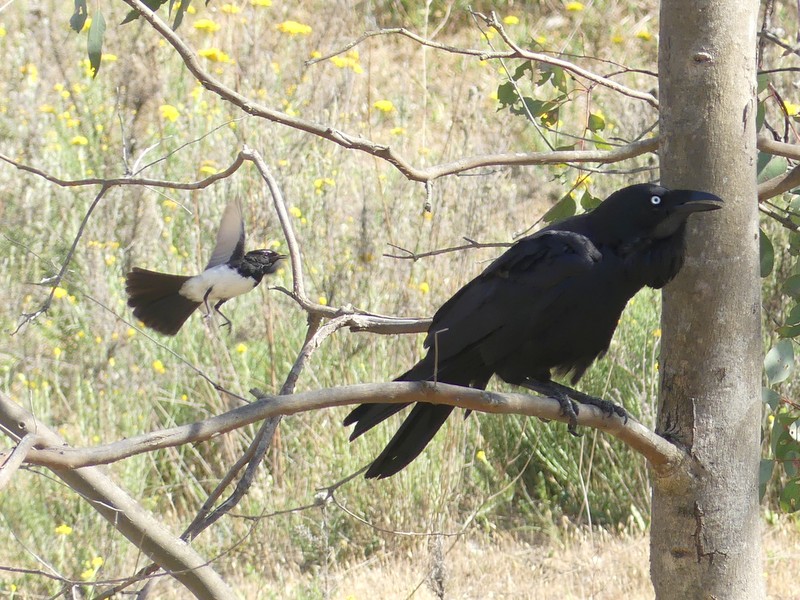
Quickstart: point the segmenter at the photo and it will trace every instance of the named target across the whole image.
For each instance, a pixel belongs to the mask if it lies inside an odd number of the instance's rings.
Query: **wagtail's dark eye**
[[[651,205],[656,206],[660,204],[662,200],[663,199],[659,196],[655,195],[650,198]]]

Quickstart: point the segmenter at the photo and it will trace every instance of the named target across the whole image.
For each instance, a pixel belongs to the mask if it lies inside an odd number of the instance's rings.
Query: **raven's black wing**
[[[397,379],[407,381],[432,380],[484,388],[504,355],[513,351],[541,320],[548,319],[547,308],[559,302],[561,288],[565,283],[592,268],[602,259],[601,253],[588,238],[577,233],[554,230],[546,230],[519,241],[478,276],[460,290],[438,310],[434,317],[425,341],[428,353],[420,362]],[[450,406],[417,403],[381,455],[372,463],[366,477],[388,477],[409,464],[427,445],[452,411]],[[344,421],[345,425],[355,424],[352,440],[401,409],[402,405],[378,404],[364,404],[352,411]]]

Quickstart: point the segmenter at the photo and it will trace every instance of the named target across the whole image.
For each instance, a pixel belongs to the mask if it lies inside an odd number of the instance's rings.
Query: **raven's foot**
[[[565,395],[558,394],[554,398],[559,402],[561,415],[568,418],[568,429],[569,433],[575,436],[580,436],[577,430],[577,416],[579,412],[579,407],[577,403]]]
[[[590,396],[584,396],[586,397],[577,400],[583,404],[589,404],[599,408],[608,416],[616,415],[624,419],[625,423],[627,423],[628,417],[627,411],[622,407],[610,401],[603,399]]]
[[[531,379],[527,379],[519,385],[557,400],[560,406],[562,415],[568,418],[568,429],[571,434],[577,435],[577,416],[580,404],[586,404],[598,407],[608,416],[616,415],[624,419],[627,424],[628,415],[625,409],[609,401],[589,395],[564,385],[549,381],[542,381]]]

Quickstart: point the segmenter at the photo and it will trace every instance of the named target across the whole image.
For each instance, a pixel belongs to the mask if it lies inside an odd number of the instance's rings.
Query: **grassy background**
[[[0,13],[0,152],[65,179],[123,175],[130,165],[146,166],[145,176],[191,182],[228,165],[244,143],[260,151],[280,182],[302,244],[309,294],[323,302],[396,315],[427,316],[499,252],[479,249],[412,262],[383,257],[392,244],[417,252],[456,245],[465,237],[480,241],[511,241],[586,175],[567,167],[490,169],[434,182],[431,212],[424,212],[425,190],[380,161],[244,115],[200,87],[144,21],[116,28],[128,10],[121,2],[101,7],[109,24],[102,70],[94,81],[87,73],[84,37],[68,30],[71,4],[17,1]],[[250,247],[286,248],[266,191],[252,166],[203,191],[185,192],[135,187],[116,188],[97,206],[50,311],[12,336],[22,314],[38,309],[51,289],[41,283],[57,273],[97,188],[56,186],[7,166],[0,168],[0,284],[0,387],[76,446],[92,445],[207,417],[234,406],[185,364],[192,364],[223,386],[246,397],[251,387],[277,391],[305,338],[305,316],[289,298],[265,286],[228,304],[233,333],[207,327],[194,316],[173,340],[138,331],[125,304],[124,274],[134,265],[171,272],[197,272],[206,262],[221,211],[231,195],[244,199]],[[293,598],[349,594],[332,574],[401,557],[424,573],[443,551],[451,561],[470,544],[542,543],[575,528],[639,534],[648,526],[649,482],[643,459],[612,439],[588,430],[580,439],[569,436],[563,426],[512,417],[478,416],[451,419],[428,450],[399,476],[377,483],[355,479],[336,492],[338,504],[293,511],[313,503],[317,489],[342,479],[374,458],[394,430],[387,426],[350,445],[341,408],[287,418],[252,490],[237,509],[195,542],[250,597],[279,597],[291,578]],[[268,7],[255,2],[197,4],[179,32],[196,50],[206,49],[208,68],[229,85],[272,107],[386,144],[422,166],[488,152],[544,150],[585,134],[590,112],[604,115],[606,140],[629,140],[657,119],[643,103],[569,83],[570,99],[550,132],[497,108],[496,89],[516,67],[438,52],[396,37],[375,38],[337,60],[306,66],[304,60],[341,47],[367,28],[404,25],[449,44],[489,49],[500,40],[484,38],[460,2],[274,2]],[[38,468],[21,471],[0,501],[0,564],[55,572],[76,580],[92,581],[124,576],[142,564],[142,557],[70,490]],[[483,2],[473,6],[513,18],[506,27],[521,44],[620,62],[635,69],[655,69],[657,2],[600,1],[576,11],[575,3]],[[252,439],[252,427],[210,442],[134,457],[108,467],[122,486],[177,531],[187,524],[216,483]],[[625,313],[608,355],[587,373],[580,387],[622,404],[647,425],[653,421],[657,388],[659,295],[648,290],[635,298]],[[303,373],[297,390],[391,379],[419,357],[421,336],[386,337],[342,332],[326,341]],[[60,586],[41,577],[0,572],[0,593],[17,597],[54,594]],[[657,170],[593,176],[576,188],[600,196],[631,182],[657,179]],[[618,81],[649,91],[657,84],[650,74],[639,72],[617,76]],[[520,88],[544,100],[556,92],[526,76]],[[418,537],[396,532],[461,532],[461,537]],[[310,33],[285,33],[288,19],[311,26]],[[613,64],[577,59],[605,74],[618,70]],[[290,273],[282,269],[268,284],[290,287]],[[626,162],[625,168],[651,168],[652,158]],[[383,99],[393,104],[387,113],[375,106]]]

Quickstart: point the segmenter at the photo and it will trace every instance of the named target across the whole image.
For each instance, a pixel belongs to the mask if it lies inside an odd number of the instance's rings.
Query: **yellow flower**
[[[91,566],[95,569],[99,569],[104,564],[104,560],[101,556],[96,556],[91,559]]]
[[[88,145],[89,141],[88,140],[85,136],[79,135],[77,135],[71,138],[69,143],[72,145],[76,145],[83,146]]]
[[[430,289],[430,287],[428,283],[423,281],[424,282],[419,283],[418,287],[419,291],[423,294],[425,294],[429,293]]]
[[[320,305],[327,306],[328,302],[328,299],[323,295],[322,295],[318,297],[318,302]]]
[[[292,20],[288,20],[276,25],[276,28],[281,32],[293,35],[307,35],[311,33],[313,29],[309,26]]]
[[[159,107],[160,114],[162,119],[167,120],[171,122],[175,122],[180,116],[180,112],[174,105],[164,104]]]
[[[585,7],[583,3],[575,1],[570,1],[565,6],[566,10],[572,12],[578,12],[583,11]]]
[[[220,7],[222,11],[227,14],[237,14],[242,11],[239,7],[232,4],[226,3]]]
[[[658,328],[653,331],[653,336],[657,338],[659,338],[662,336],[662,332],[661,328]]]
[[[108,53],[105,53],[101,54],[101,61],[104,62],[114,62],[118,60],[118,59],[117,55],[112,54]]]
[[[403,135],[406,133],[406,129],[403,127],[395,127],[390,130],[390,134],[395,135]]]
[[[503,18],[503,23],[507,25],[515,25],[519,23],[519,19],[518,17],[513,15],[510,15]]]
[[[61,299],[65,298],[68,294],[67,290],[61,287],[56,287],[53,293],[54,298],[59,299]]]
[[[312,51],[310,56],[312,59],[316,59],[321,58],[322,54],[319,50],[316,50]]]
[[[214,166],[208,165],[202,165],[199,170],[201,174],[208,175],[212,175],[217,173],[219,171]]]
[[[164,374],[166,371],[164,364],[159,359],[155,359],[152,364],[152,367],[155,372],[159,374]]]
[[[137,332],[136,331],[133,327],[129,327],[126,331],[126,336],[129,338],[131,338],[136,335]]]
[[[301,218],[302,216],[302,212],[299,208],[295,206],[291,206],[288,210],[290,214],[296,218]]]
[[[37,65],[30,63],[24,65],[19,68],[21,74],[24,74],[28,76],[29,80],[33,83],[37,82],[39,78],[39,74],[38,70]]]
[[[218,31],[221,26],[210,19],[199,19],[193,23],[193,27],[198,30],[205,31],[211,33]]]
[[[239,343],[236,347],[236,352],[242,354],[246,352],[248,348],[246,344],[242,343]]]
[[[56,108],[51,105],[47,104],[44,104],[39,107],[39,111],[42,113],[50,114],[54,114],[55,113],[55,109]]]
[[[87,569],[82,572],[81,572],[80,576],[83,581],[87,581],[91,580],[94,576],[95,574],[95,570],[91,568],[87,568]]]
[[[55,528],[55,533],[59,535],[68,536],[73,532],[73,528],[68,525],[62,523]]]
[[[615,44],[619,44],[623,42],[624,41],[624,37],[620,34],[616,34],[612,36],[611,41],[611,42]]]
[[[478,450],[475,456],[476,460],[485,464],[488,464],[488,462],[485,451],[483,450]]]
[[[6,36],[7,32],[6,28],[4,26],[0,25],[0,37],[2,37]]]
[[[115,264],[117,259],[114,255],[106,255],[104,259],[105,263],[107,266],[111,266]]]
[[[233,61],[228,54],[216,47],[212,47],[199,50],[198,53],[200,56],[214,62],[227,63],[232,63]]]
[[[272,4],[272,0],[250,0],[250,2],[253,6],[264,7],[270,7]]]
[[[53,354],[56,359],[58,359],[61,355],[63,351],[60,347],[57,347],[53,348]]]
[[[363,68],[359,65],[360,56],[357,50],[351,50],[345,56],[338,55],[331,58],[330,61],[339,68],[351,68],[355,73],[359,74],[363,72]]]
[[[784,100],[783,103],[785,109],[788,116],[796,116],[800,111],[800,105],[791,103],[791,102]]]
[[[387,113],[392,112],[395,108],[392,102],[388,100],[377,100],[373,105],[374,108],[382,112]]]
[[[166,209],[171,210],[176,210],[178,206],[178,203],[173,200],[167,199],[162,202],[162,206]]]
[[[648,30],[644,29],[643,29],[638,32],[634,35],[638,38],[645,41],[649,41],[652,40],[653,36]]]

